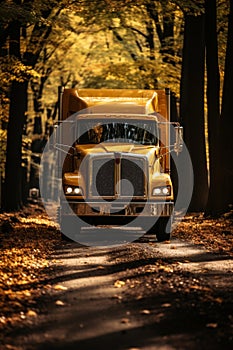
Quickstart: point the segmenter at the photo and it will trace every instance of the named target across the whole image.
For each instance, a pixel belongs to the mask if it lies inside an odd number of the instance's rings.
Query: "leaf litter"
[[[233,325],[232,304],[231,296],[233,291],[232,278],[232,270],[221,271],[221,267],[213,272],[204,267],[198,271],[187,270],[183,269],[184,263],[191,263],[187,258],[181,258],[175,255],[171,258],[158,256],[156,252],[157,245],[162,243],[151,242],[147,244],[133,243],[127,246],[114,250],[110,256],[112,262],[113,258],[116,265],[128,267],[119,273],[118,279],[124,282],[124,297],[122,302],[135,311],[131,317],[139,318],[136,310],[141,309],[140,315],[147,315],[143,324],[156,324],[163,323],[162,330],[166,323],[170,325],[174,316],[174,325],[178,333],[181,329],[195,326],[199,333],[193,334],[203,346],[207,344],[224,344],[225,348],[233,341],[232,334]],[[213,253],[212,259],[216,259],[216,263],[221,262],[222,258],[231,260],[233,255],[233,210],[220,217],[216,218],[205,218],[203,213],[188,214],[172,233],[172,237],[205,248],[201,253]],[[213,333],[207,333],[212,329],[217,330],[213,338]],[[190,321],[186,324],[186,317]],[[171,245],[171,250],[176,248]]]
[[[4,213],[0,214],[0,334],[2,335],[4,329],[12,327],[17,323],[23,320],[29,320],[37,317],[40,313],[40,306],[37,299],[53,288],[49,283],[49,277],[53,271],[52,263],[54,262],[49,259],[54,247],[60,240],[60,236],[56,224],[49,220],[43,208],[39,205],[30,205],[17,213]],[[54,286],[58,290],[64,290],[64,286]]]

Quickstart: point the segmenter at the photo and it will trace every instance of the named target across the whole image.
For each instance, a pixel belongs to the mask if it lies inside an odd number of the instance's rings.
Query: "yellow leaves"
[[[14,57],[7,57],[5,60],[1,59],[0,79],[3,84],[7,84],[13,81],[23,82],[28,79],[33,77],[37,78],[41,75],[38,72],[31,67],[24,64],[18,59]]]
[[[59,300],[58,300],[54,303],[58,306],[64,306],[65,304],[63,301]]]
[[[26,297],[31,297],[31,292],[28,290],[24,290],[23,292],[22,290],[22,294]]]
[[[211,291],[211,289],[207,287],[198,285],[192,285],[188,288],[195,290],[207,291],[207,292]]]
[[[63,291],[67,290],[67,287],[66,287],[62,285],[56,284],[58,285],[56,285],[53,287],[54,289],[59,291]]]
[[[159,271],[165,271],[163,272],[173,273],[173,268],[168,265],[160,265],[159,267]]]
[[[114,287],[119,288],[123,287],[125,284],[125,282],[120,280],[118,280],[114,283]]]
[[[181,223],[174,229],[173,233],[173,237],[182,238],[190,240],[194,243],[202,245],[207,249],[211,251],[215,251],[221,253],[227,253],[232,256],[233,252],[232,248],[233,244],[233,227],[232,220],[228,220],[223,216],[218,218],[210,219],[205,218],[201,215],[193,216],[187,215]]]
[[[50,220],[39,215],[40,216],[34,217],[22,218],[19,220],[23,223],[30,224],[43,225],[47,225],[49,228],[49,226],[56,227],[56,224],[55,223],[51,223],[51,221]]]
[[[210,323],[206,324],[207,329],[208,328],[210,328],[214,329],[218,327],[218,324],[216,323]]]
[[[9,290],[0,290],[0,294],[4,292],[4,293],[8,300],[20,300],[24,298],[30,297],[31,296],[31,292],[28,290],[23,290],[15,291],[11,289],[7,289]]]
[[[14,301],[10,304],[14,307],[19,308],[23,307],[22,306],[22,304],[16,301]]]
[[[170,303],[163,303],[161,306],[164,308],[168,308],[172,306]]]
[[[23,319],[36,317],[37,313],[33,308],[36,302],[35,299],[45,292],[45,289],[51,289],[51,286],[43,284],[48,275],[48,270],[51,263],[47,258],[54,246],[60,239],[57,233],[55,225],[49,221],[46,215],[42,214],[34,216],[22,214],[18,213],[6,213],[0,214],[0,219],[12,223],[14,230],[7,235],[0,235],[1,242],[0,257],[0,308],[1,312],[0,323],[0,327],[17,322]],[[35,208],[30,209],[30,206],[26,209],[29,213],[32,209],[34,214]],[[40,208],[37,208],[40,213],[42,212]]]
[[[203,301],[207,301],[207,302],[209,301],[213,303],[221,304],[223,303],[223,299],[220,297],[215,297],[209,294],[207,294],[203,297]]]
[[[5,316],[1,316],[3,317],[0,317],[0,324],[6,324],[7,320]]]
[[[140,313],[141,314],[143,315],[147,315],[151,314],[151,311],[147,309],[143,309],[145,310],[141,310]]]
[[[145,268],[145,272],[149,273],[153,273],[157,271],[158,267],[156,266],[147,265],[149,266]]]
[[[31,317],[37,317],[37,313],[33,310],[29,310],[26,315],[26,316]]]
[[[215,298],[214,297],[214,301],[220,304],[223,302],[223,299],[219,297]]]
[[[136,286],[141,284],[142,282],[143,284],[143,281],[136,279],[132,280],[134,281],[132,283],[128,278],[127,281],[129,283],[129,287],[131,288],[135,288]]]

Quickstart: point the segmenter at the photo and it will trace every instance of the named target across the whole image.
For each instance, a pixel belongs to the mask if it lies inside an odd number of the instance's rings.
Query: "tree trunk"
[[[25,116],[26,107],[25,104],[25,97],[27,93],[27,82],[21,82],[13,81],[11,91],[10,113],[8,125],[7,138],[6,168],[5,177],[5,187],[6,193],[4,206],[6,211],[11,211],[18,210],[22,205],[22,173],[21,160],[22,138]]]
[[[218,62],[218,45],[217,41],[216,8],[216,0],[205,0],[205,25],[206,47],[206,56],[207,78],[207,94],[208,126],[209,159],[209,169],[210,185],[207,205],[205,211],[205,215],[209,215],[213,216],[219,213],[222,209],[221,193],[222,195],[221,177],[222,171],[220,161],[220,146],[220,103],[219,99],[220,87],[220,82]]]
[[[16,80],[12,82],[10,101],[10,112],[8,125],[7,142],[6,165],[5,194],[4,209],[8,211],[18,210],[22,205],[22,169],[21,164],[22,140],[23,130],[25,119],[25,113],[27,109],[27,95],[28,81],[26,80],[22,82]],[[35,67],[44,44],[50,33],[51,33],[52,25],[44,24],[40,21],[34,25],[30,38],[27,42],[27,48],[23,55],[23,60],[21,56],[20,45],[20,34],[21,28],[25,25],[16,20],[9,24],[9,39],[10,37],[9,50],[10,56],[13,56],[17,58],[27,66]],[[51,5],[42,12],[42,18],[47,19],[53,10],[53,6]],[[17,5],[21,5],[22,0],[13,0]],[[59,14],[63,7],[62,6],[58,8],[55,17]],[[53,23],[52,18],[50,23]]]
[[[6,154],[5,177],[5,184],[4,209],[7,211],[11,211],[18,210],[22,204],[22,170],[21,163],[22,141],[22,137],[25,118],[27,91],[27,82],[19,82],[15,80],[11,84],[9,118],[7,130],[7,149]],[[21,59],[20,54],[20,24],[17,20],[10,23],[10,37],[9,52],[11,56]]]
[[[176,64],[173,58],[174,54],[174,11],[173,7],[170,3],[166,2],[161,2],[162,10],[162,16],[159,14],[158,9],[153,2],[149,2],[146,6],[147,12],[150,18],[153,20],[161,47],[160,52],[162,54],[162,58],[163,62],[170,63],[174,65]]]
[[[175,65],[175,62],[173,58],[174,56],[174,10],[169,2],[164,2],[162,1],[161,3],[163,11],[163,39],[161,43],[161,49],[160,51],[163,56],[163,61],[171,64]]]
[[[221,149],[222,173],[222,181],[223,186],[222,195],[222,209],[227,210],[229,205],[229,204],[233,204],[233,164],[232,160],[233,144],[233,71],[232,67],[233,57],[233,2],[230,0],[230,9],[228,27],[228,32],[227,45],[225,65],[224,84],[223,88],[222,107],[221,113],[220,142]]]
[[[204,24],[204,15],[193,16],[191,15],[185,15],[184,41],[183,50],[183,55],[182,70],[180,94],[181,98],[180,103],[180,109],[181,121],[184,127],[184,140],[189,151],[193,166],[194,178],[193,196],[188,210],[193,212],[203,211],[206,204],[208,193],[208,177],[206,161],[205,136],[204,127],[204,63],[205,59]],[[192,174],[187,173],[187,186],[192,186]]]

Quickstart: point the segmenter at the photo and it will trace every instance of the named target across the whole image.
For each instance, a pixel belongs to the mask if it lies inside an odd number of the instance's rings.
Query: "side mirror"
[[[182,151],[183,147],[183,127],[179,126],[175,126],[175,138],[174,151],[175,151],[177,155]]]
[[[74,154],[73,150],[71,154],[69,151],[70,149],[75,150],[75,148],[71,145],[63,143],[63,138],[64,130],[60,129],[62,128],[57,128],[59,127],[59,123],[56,123],[54,126],[54,130],[52,135],[51,138],[50,143],[49,145],[51,150],[57,150],[67,155],[73,156]],[[69,135],[68,131],[65,135]],[[67,131],[66,129],[65,131]]]
[[[55,147],[58,142],[58,130],[59,130],[58,128],[59,126],[57,122],[54,126],[53,137],[53,145],[54,149]]]
[[[53,132],[49,139],[48,146],[50,151],[54,151],[56,148],[56,146],[58,142],[58,126],[60,126],[56,123],[57,124],[54,124],[53,128]]]

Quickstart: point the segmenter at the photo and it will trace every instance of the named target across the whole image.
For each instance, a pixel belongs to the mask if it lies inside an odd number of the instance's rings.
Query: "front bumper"
[[[127,217],[135,217],[139,216],[148,217],[169,217],[173,214],[174,202],[133,202],[127,203],[122,201],[106,202],[101,201],[91,202],[81,202],[73,201],[71,202],[67,202],[61,203],[61,215],[66,216],[73,213],[81,217],[84,216],[93,216],[91,217],[105,216],[116,217],[114,216]],[[73,211],[70,214],[70,209]]]

